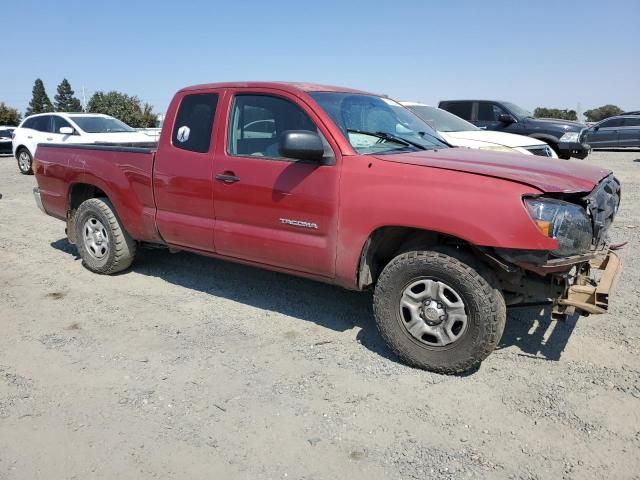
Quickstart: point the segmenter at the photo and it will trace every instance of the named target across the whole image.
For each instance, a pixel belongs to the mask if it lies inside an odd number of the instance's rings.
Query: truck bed
[[[34,157],[34,170],[41,196],[49,214],[66,221],[70,199],[87,185],[100,189],[113,203],[122,221],[133,237],[140,240],[157,241],[158,237],[155,227],[155,206],[153,194],[153,164],[155,157],[155,144],[150,142],[154,147],[147,147],[109,144],[111,145],[81,144],[70,145],[52,144],[39,144]]]

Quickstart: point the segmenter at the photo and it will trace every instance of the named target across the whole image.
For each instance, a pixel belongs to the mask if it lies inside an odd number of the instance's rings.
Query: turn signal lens
[[[534,220],[536,224],[542,233],[546,236],[551,237],[551,228],[552,224],[550,221],[540,220]]]

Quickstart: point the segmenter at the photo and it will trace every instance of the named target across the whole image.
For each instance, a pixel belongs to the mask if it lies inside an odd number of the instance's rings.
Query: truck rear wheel
[[[406,363],[412,366],[444,374],[457,374],[476,367],[494,350],[502,335],[506,319],[506,306],[502,295],[491,272],[476,264],[471,256],[467,257],[454,249],[443,249],[431,251],[414,251],[403,253],[392,260],[385,268],[379,278],[374,292],[374,309],[376,321],[381,335],[393,351]]]
[[[136,242],[123,228],[110,201],[105,198],[93,198],[83,202],[76,211],[74,221],[77,249],[85,267],[96,273],[103,274],[112,274],[124,270],[130,266],[135,256],[136,248]]]

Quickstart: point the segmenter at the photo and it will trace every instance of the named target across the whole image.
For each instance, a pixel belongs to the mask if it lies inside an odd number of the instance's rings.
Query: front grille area
[[[550,146],[546,145],[542,145],[540,146],[536,146],[524,147],[527,151],[531,152],[533,155],[549,157],[552,157],[552,151]]]
[[[621,198],[621,185],[618,179],[611,174],[599,183],[589,195],[585,197],[587,204],[587,208],[592,218],[594,235],[593,240],[593,245],[597,248],[602,247],[606,242],[606,234],[618,210]]]

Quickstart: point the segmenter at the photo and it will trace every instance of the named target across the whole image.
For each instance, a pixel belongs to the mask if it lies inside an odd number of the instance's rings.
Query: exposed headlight
[[[579,140],[579,132],[566,132],[560,139],[561,142],[578,142]]]
[[[526,198],[525,203],[532,218],[542,233],[559,241],[559,248],[551,252],[553,256],[563,257],[585,253],[589,251],[592,243],[593,231],[591,220],[584,208],[574,204],[558,200],[539,198]]]
[[[478,148],[481,150],[484,150],[497,151],[513,153],[518,153],[517,151],[512,148],[506,146],[500,145],[492,145],[488,146],[484,146]]]

